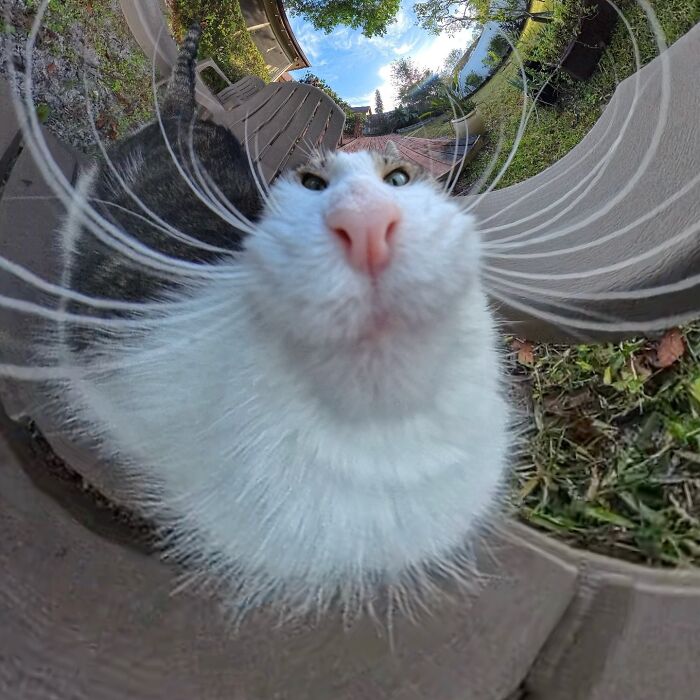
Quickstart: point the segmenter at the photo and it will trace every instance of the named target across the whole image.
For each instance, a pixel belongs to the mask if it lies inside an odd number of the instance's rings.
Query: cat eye
[[[317,176],[310,173],[307,173],[302,176],[301,183],[305,188],[316,191],[325,189],[327,186],[327,182],[320,177]]]
[[[396,187],[402,186],[408,183],[410,179],[408,174],[402,169],[396,169],[383,178],[386,183]]]

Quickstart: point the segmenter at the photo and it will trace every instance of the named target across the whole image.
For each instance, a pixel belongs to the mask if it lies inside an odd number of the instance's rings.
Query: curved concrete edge
[[[174,594],[179,572],[130,543],[133,533],[94,506],[82,490],[51,475],[25,430],[0,416],[0,565],[5,573],[0,580],[0,659],[0,696],[31,700],[130,697],[179,700],[219,698],[309,700],[391,699],[434,700],[504,700],[520,688],[546,700],[609,700],[615,698],[695,700],[700,671],[695,661],[700,635],[700,571],[656,571],[573,549],[521,524],[506,520],[485,537],[477,550],[482,584],[468,595],[453,594],[416,622],[394,619],[393,648],[386,632],[365,618],[347,629],[332,615],[314,624],[277,625],[277,618],[257,613],[234,634],[215,601],[190,589]]]

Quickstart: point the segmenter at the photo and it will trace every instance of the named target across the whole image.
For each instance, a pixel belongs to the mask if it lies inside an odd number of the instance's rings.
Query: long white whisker
[[[152,88],[156,117],[167,150],[178,172],[195,196],[212,212],[228,223],[231,223],[230,218],[222,207],[213,202],[209,199],[197,188],[183,168],[175,154],[166,132],[158,101],[155,71],[155,54],[152,66]],[[242,223],[235,224],[247,233],[253,233],[255,228],[251,225],[247,225]],[[164,27],[161,27],[158,34],[158,38],[156,42],[156,49],[162,39],[162,34]]]
[[[506,285],[511,288],[555,298],[577,299],[591,301],[631,300],[645,299],[687,290],[700,285],[700,273],[674,282],[646,288],[639,288],[624,290],[613,290],[605,292],[586,292],[564,291],[557,289],[539,287],[517,283],[512,280],[506,280],[501,276],[484,271],[483,277],[490,280],[494,280]]]
[[[480,195],[476,196],[475,201],[466,207],[466,211],[470,211],[476,207],[485,195],[492,191],[505,174],[513,159],[516,153],[524,134],[531,111],[528,110],[527,77],[524,69],[524,65],[516,46],[506,34],[499,30],[510,46],[516,58],[524,85],[523,104],[520,121],[513,146],[505,162],[490,185]]]
[[[186,332],[179,339],[147,351],[140,351],[136,354],[126,353],[123,360],[108,361],[100,357],[90,358],[88,362],[96,362],[95,366],[86,365],[21,365],[10,363],[0,363],[0,376],[22,381],[56,381],[65,380],[78,381],[93,376],[99,376],[109,372],[130,368],[168,354],[178,347],[191,342],[191,336]],[[203,327],[200,331],[200,338],[213,333],[231,321],[225,317],[219,319],[215,322]]]
[[[643,223],[652,219],[672,205],[700,183],[700,173],[688,182],[684,186],[663,202],[626,225],[610,233],[595,238],[587,242],[562,248],[534,253],[499,253],[490,251],[489,246],[485,245],[487,251],[483,256],[487,258],[510,259],[531,259],[561,256],[570,253],[593,248],[604,244],[636,229]],[[558,238],[558,234],[555,233],[539,237],[529,242],[533,243]],[[661,246],[666,247],[666,241]]]
[[[571,311],[580,316],[586,316],[593,319],[610,323],[615,323],[621,319],[616,316],[595,311],[562,301],[554,301],[546,295],[538,295],[530,293],[525,294],[518,290],[518,295],[521,299],[544,304],[551,307],[554,306],[569,311]],[[495,289],[508,294],[513,293],[509,281],[499,280],[492,275],[483,277],[488,280],[485,287],[489,293]],[[539,298],[541,296],[546,298]]]
[[[621,261],[589,270],[583,270],[565,273],[530,273],[511,270],[485,265],[484,269],[498,274],[526,279],[578,279],[613,272],[649,259],[700,232],[700,221],[699,221],[648,250]],[[636,221],[624,228],[630,229],[635,228]]]
[[[190,160],[195,171],[195,174],[200,185],[204,188],[205,194],[223,210],[228,214],[223,218],[233,226],[239,228],[244,231],[250,232],[255,229],[255,224],[242,213],[238,209],[224,194],[201,162],[194,150],[194,128],[195,120],[190,121],[188,143]]]
[[[507,305],[531,315],[553,323],[565,328],[576,328],[584,330],[618,333],[636,332],[641,333],[656,331],[678,325],[682,325],[691,321],[697,317],[698,311],[693,311],[669,315],[646,321],[626,321],[620,320],[612,323],[604,322],[587,321],[580,319],[569,318],[547,312],[519,302],[500,293],[492,287],[488,287],[489,294]]]
[[[481,228],[482,234],[518,226],[532,219],[543,215],[576,193],[580,188],[584,187],[600,168],[606,167],[618,145],[619,138],[610,149],[606,151],[606,155],[595,164],[585,176],[560,197],[541,209],[520,219],[498,226]],[[578,167],[589,158],[596,157],[596,151],[592,149],[587,151],[580,159],[575,160],[545,183],[523,195],[501,208],[493,214],[481,220],[482,225],[496,218],[530,198],[543,187],[551,188],[553,183],[567,175],[571,170]],[[615,117],[619,109],[619,101],[614,101],[610,119],[600,138],[600,143],[605,143],[607,136],[612,129],[616,128]],[[634,111],[639,92],[639,75],[635,79],[635,96],[630,113]],[[631,117],[629,114],[620,132],[624,132]],[[620,82],[616,80],[616,84]]]

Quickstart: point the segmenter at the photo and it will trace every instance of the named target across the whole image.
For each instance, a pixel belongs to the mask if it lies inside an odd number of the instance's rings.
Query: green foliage
[[[443,83],[440,84],[438,94],[432,98],[430,103],[431,109],[420,115],[421,119],[442,114],[447,114],[451,117],[457,118],[468,114],[475,109],[476,105],[470,98],[463,96],[459,87],[457,78],[455,78],[447,84]]]
[[[464,78],[464,85],[474,88],[478,88],[484,81],[484,79],[478,72],[472,71]]]
[[[532,116],[514,158],[497,188],[505,187],[519,182],[540,172],[561,158],[583,138],[598,118],[612,95],[617,83],[635,71],[633,47],[624,24],[619,22],[613,34],[609,47],[598,68],[588,82],[575,81],[561,74],[556,77],[557,87],[564,93],[556,109],[538,109]],[[495,172],[501,168],[513,144],[522,112],[522,90],[517,78],[519,73],[512,56],[500,71],[472,95],[478,105],[490,132],[497,133],[503,128],[505,139],[502,152],[497,161]],[[527,26],[518,47],[524,60],[536,60],[545,63],[559,57],[566,35],[577,22],[576,13],[581,11],[580,0],[558,0],[550,4],[553,22]],[[669,42],[673,42],[700,20],[700,4],[695,0],[650,0]],[[631,26],[638,43],[642,61],[646,63],[655,57],[658,51],[646,17],[634,0],[623,0],[621,7]],[[489,163],[495,148],[495,140],[487,143],[474,160],[465,167],[461,186],[465,187],[477,180]]]
[[[506,55],[510,51],[511,47],[506,37],[502,34],[496,34],[491,40],[487,51],[492,52],[500,58]]]
[[[41,104],[36,105],[36,115],[39,122],[44,123],[48,120],[51,115],[51,110],[50,106],[44,103],[39,103]]]
[[[337,26],[342,25],[361,30],[364,35],[368,37],[383,35],[391,22],[395,19],[400,7],[400,0],[287,0],[284,5],[291,13],[305,18],[317,29],[329,33]]]
[[[440,75],[443,79],[448,81],[452,79],[455,70],[458,63],[465,52],[463,49],[456,48],[451,50],[446,58],[440,71]]]
[[[423,0],[415,4],[414,8],[419,24],[425,29],[434,33],[446,32],[451,33],[477,25],[482,25],[490,21],[499,21],[505,28],[516,32],[526,19],[541,22],[549,22],[549,12],[531,12],[527,5],[521,0],[499,0],[495,2],[491,0]]]
[[[430,76],[430,71],[419,68],[411,58],[401,58],[391,63],[391,77],[392,83],[396,90],[397,95],[400,102],[404,102],[410,92],[416,88],[419,84]]]
[[[313,86],[323,91],[341,107],[347,114],[351,108],[349,104],[338,95],[330,86],[326,81],[312,73],[307,71],[299,82],[305,83]]]
[[[248,75],[256,75],[268,83],[271,78],[263,56],[250,37],[238,0],[172,0],[172,20],[173,30],[177,38],[181,40],[190,24],[199,20],[203,29],[198,58],[213,58],[231,82],[235,82]],[[224,87],[223,81],[216,75],[212,76],[205,72],[203,77],[213,89],[218,90]]]
[[[151,66],[133,39],[119,6],[110,0],[92,0],[89,4],[82,0],[50,0],[43,25],[50,31],[41,33],[41,41],[48,47],[55,58],[80,67],[84,58],[81,52],[76,51],[74,43],[66,39],[75,27],[79,27],[86,43],[93,50],[99,64],[99,70],[95,78],[96,83],[115,97],[97,117],[105,124],[104,130],[110,138],[116,138],[141,125],[152,118]],[[47,105],[43,105],[38,117],[55,119],[58,115],[51,115]],[[26,11],[35,12],[38,6],[37,2],[26,2]],[[123,51],[124,46],[134,46],[132,51]],[[13,33],[21,31],[19,25],[13,29]],[[82,83],[77,86],[82,90]]]

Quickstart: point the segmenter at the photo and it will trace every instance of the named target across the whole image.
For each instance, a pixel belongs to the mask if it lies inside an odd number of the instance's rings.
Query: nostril
[[[333,228],[332,231],[338,238],[344,246],[348,251],[352,246],[352,239],[349,233],[345,229],[341,228]]]
[[[386,230],[385,236],[387,243],[392,243],[392,239],[394,238],[397,226],[398,226],[398,221],[393,219],[389,224]]]

